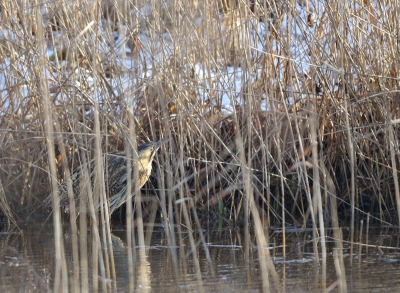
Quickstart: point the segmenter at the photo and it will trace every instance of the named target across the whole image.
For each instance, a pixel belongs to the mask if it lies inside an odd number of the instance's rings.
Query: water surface
[[[193,255],[190,245],[189,234],[183,230],[179,233],[175,230],[176,247],[169,247],[165,231],[162,226],[146,227],[146,231],[152,230],[150,244],[146,246],[145,254],[142,258],[135,238],[135,247],[129,251],[127,244],[125,226],[113,227],[112,237],[115,274],[111,269],[109,273],[110,278],[102,279],[102,271],[94,274],[91,268],[93,254],[91,242],[88,246],[87,262],[89,266],[88,275],[90,289],[93,278],[99,278],[99,291],[107,290],[111,293],[115,287],[117,292],[129,292],[132,287],[137,291],[162,292],[200,292],[202,287],[205,292],[260,292],[262,287],[255,236],[251,236],[248,247],[245,243],[243,231],[235,230],[203,231],[209,255],[208,259],[199,237],[195,238],[197,249]],[[54,277],[56,269],[53,229],[51,223],[41,224],[23,226],[22,230],[4,231],[0,234],[0,292],[53,292]],[[344,241],[344,257],[348,292],[400,292],[400,253],[395,248],[399,246],[399,238],[395,231],[382,229],[369,236],[369,244],[374,246],[363,248],[360,260],[357,245],[354,249],[355,253],[350,266],[349,246]],[[313,250],[311,232],[298,233],[298,231],[286,233],[286,258],[282,254],[282,233],[270,231],[270,253],[284,291],[289,292],[321,292],[322,268],[321,255],[318,262]],[[74,286],[71,241],[68,224],[64,228],[64,247],[69,275],[69,288]],[[328,240],[327,273],[326,287],[332,286],[332,292],[340,292],[334,284],[337,279],[332,253],[333,243]],[[129,269],[128,258],[132,256],[133,268]],[[201,272],[196,271],[196,258]],[[272,280],[271,291],[276,292]],[[377,249],[376,245],[390,247]],[[176,255],[177,262],[173,261],[172,254]],[[89,239],[92,234],[87,232]],[[106,255],[108,250],[103,249]]]

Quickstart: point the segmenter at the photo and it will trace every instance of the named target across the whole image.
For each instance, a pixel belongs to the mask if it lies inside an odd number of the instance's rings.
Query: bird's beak
[[[162,145],[169,141],[170,139],[171,138],[167,138],[162,140],[161,140],[156,143],[155,147],[158,148]]]

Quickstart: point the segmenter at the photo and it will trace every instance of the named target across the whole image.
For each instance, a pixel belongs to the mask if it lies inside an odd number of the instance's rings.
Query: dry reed
[[[71,207],[70,227],[74,245],[73,264],[74,291],[101,291],[116,290],[109,210],[93,211],[98,202],[107,203],[106,182],[101,168],[101,154],[121,149],[134,158],[136,145],[170,136],[170,143],[160,151],[152,177],[141,193],[137,191],[134,202],[128,201],[125,214],[116,215],[127,220],[128,247],[140,246],[140,255],[129,254],[131,265],[146,268],[145,247],[146,196],[157,192],[169,246],[180,245],[173,228],[175,224],[183,224],[188,229],[199,289],[203,282],[195,250],[207,248],[203,239],[196,244],[194,228],[208,214],[215,214],[231,225],[253,227],[256,234],[264,291],[270,291],[270,276],[276,288],[282,288],[269,255],[266,227],[281,226],[284,236],[287,224],[305,226],[312,221],[316,257],[322,251],[322,261],[326,265],[325,224],[333,228],[336,241],[335,263],[340,291],[345,291],[342,239],[338,229],[342,224],[350,223],[352,243],[356,223],[367,215],[371,222],[399,224],[400,198],[397,174],[399,141],[397,123],[399,108],[397,38],[394,32],[400,16],[394,1],[386,1],[386,7],[367,2],[337,0],[319,4],[313,1],[221,1],[103,1],[57,2],[6,1],[0,4],[2,25],[0,29],[0,81],[2,86],[0,100],[0,178],[4,191],[0,193],[0,211],[13,222],[32,214],[53,215],[57,260],[55,290],[68,287],[67,272],[63,251],[61,210],[55,203],[52,211],[43,211],[40,204],[51,193],[57,198],[57,183],[68,178],[68,174],[78,165],[96,158],[98,169],[94,185],[87,187],[89,209]],[[93,277],[88,276],[87,243],[92,243]],[[140,284],[147,291],[149,277],[143,268]],[[127,185],[134,186],[137,170],[133,171]],[[87,225],[94,227],[90,236],[77,231],[86,229]],[[175,272],[177,268],[177,252],[171,249]],[[136,280],[131,279],[130,290],[137,288]],[[323,288],[327,288],[325,271],[323,275]],[[75,222],[79,213],[79,225]]]

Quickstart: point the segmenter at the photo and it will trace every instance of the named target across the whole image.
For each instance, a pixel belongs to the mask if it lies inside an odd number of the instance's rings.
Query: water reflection
[[[189,242],[187,233],[183,232],[175,237],[179,240],[179,246],[169,247],[163,227],[152,227],[143,256],[134,238],[134,249],[128,250],[125,227],[114,227],[112,238],[115,272],[109,272],[110,278],[103,281],[98,291],[121,292],[198,292],[201,284],[205,292],[259,292],[262,287],[256,242],[252,236],[248,256],[246,260],[242,232],[230,230],[204,233],[211,261],[211,263],[198,241],[198,248],[194,255]],[[18,230],[0,233],[0,272],[1,292],[24,292],[28,291],[51,292],[55,270],[54,247],[52,224],[42,225],[23,226],[22,233]],[[390,232],[369,235],[370,243],[368,254],[365,248],[353,258],[353,266],[350,266],[349,250],[345,243],[345,262],[347,287],[350,292],[391,292],[400,291],[400,256],[399,251],[383,247],[399,247],[398,235]],[[314,254],[310,235],[292,232],[287,235],[287,256],[283,259],[280,234],[270,234],[271,252],[276,269],[286,292],[319,292],[321,288],[321,263]],[[339,292],[335,283],[337,279],[330,242],[328,237],[327,276],[326,283],[329,290],[331,285],[334,292]],[[67,267],[70,275],[68,287],[73,290],[71,240],[67,231],[64,235]],[[90,268],[92,256],[92,245],[88,244],[88,263]],[[100,278],[101,272],[94,274],[89,268],[89,287],[93,276]],[[199,262],[201,283],[195,267],[195,257]],[[173,252],[177,256],[177,263],[174,262]],[[110,254],[112,250],[102,250]],[[378,250],[375,245],[383,246]],[[68,231],[67,225],[64,230]]]

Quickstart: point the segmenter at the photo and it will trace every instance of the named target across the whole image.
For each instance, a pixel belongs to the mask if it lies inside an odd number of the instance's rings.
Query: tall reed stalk
[[[2,25],[0,29],[0,183],[0,213],[12,221],[34,215],[52,215],[56,260],[53,291],[118,291],[111,219],[123,219],[126,224],[130,282],[128,289],[149,288],[150,280],[146,247],[153,231],[146,226],[162,220],[171,256],[175,279],[179,281],[179,258],[192,258],[199,288],[204,285],[198,250],[205,252],[208,263],[212,262],[203,234],[198,231],[202,216],[212,215],[218,218],[219,229],[227,223],[245,230],[245,255],[249,255],[253,232],[257,243],[262,288],[265,292],[283,287],[269,253],[269,228],[281,229],[283,234],[282,256],[286,257],[286,230],[292,226],[312,227],[316,263],[322,262],[322,287],[327,289],[326,266],[330,253],[324,239],[332,233],[335,240],[335,265],[340,291],[346,291],[341,227],[350,226],[352,244],[358,218],[370,215],[371,222],[397,225],[400,217],[400,196],[397,171],[399,88],[398,76],[397,35],[399,12],[397,0],[383,3],[338,0],[327,2],[305,1],[104,1],[57,2],[7,1],[0,4]],[[137,159],[137,145],[165,137],[171,140],[157,153],[151,178],[141,191],[125,194],[128,203],[124,209],[111,216],[108,209],[107,186],[103,154],[123,150],[127,156]],[[66,263],[63,222],[57,188],[64,179],[67,185],[70,202],[68,227],[72,243],[72,266]],[[71,174],[77,166],[82,166],[82,175],[85,180],[79,195],[73,193]],[[173,248],[185,242],[180,233],[184,230],[188,233],[191,256]],[[134,189],[138,170],[128,171],[128,190]],[[51,193],[52,211],[42,209],[42,203]],[[89,164],[96,164],[94,183],[89,180]],[[75,206],[76,198],[88,205]],[[159,203],[159,213],[152,206],[155,201]],[[135,267],[141,270],[139,279]]]

